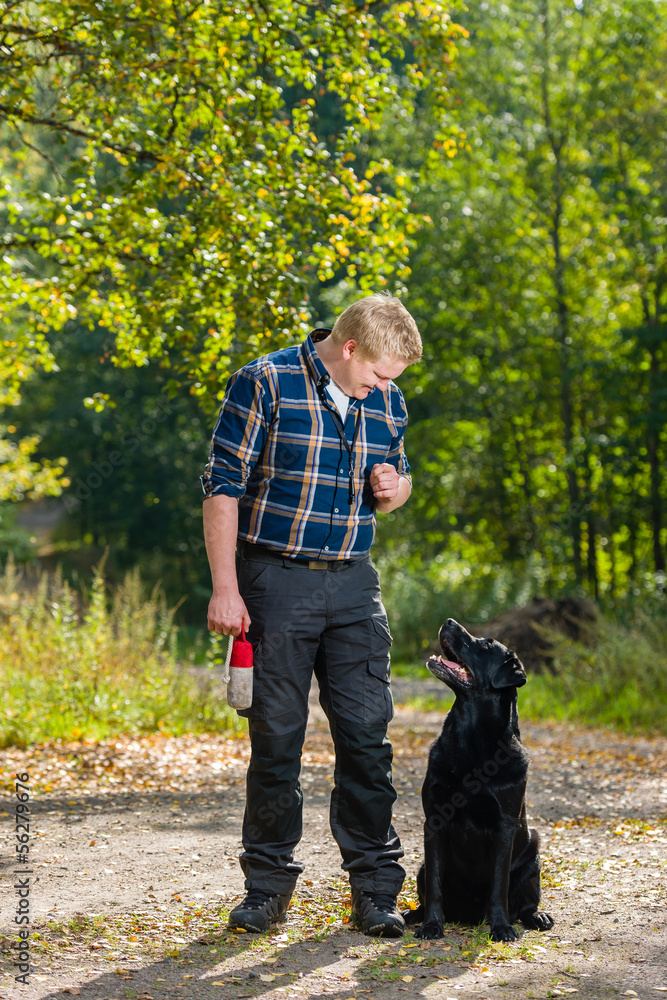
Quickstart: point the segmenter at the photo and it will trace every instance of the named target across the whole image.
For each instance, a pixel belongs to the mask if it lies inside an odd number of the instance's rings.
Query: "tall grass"
[[[238,729],[235,714],[214,688],[212,676],[204,671],[193,672],[188,663],[179,663],[176,656],[176,632],[172,613],[157,590],[146,596],[138,571],[132,571],[109,598],[101,566],[97,569],[88,598],[83,602],[62,577],[42,575],[36,587],[28,588],[10,559],[0,580],[0,683],[3,695],[0,710],[0,746],[25,745],[50,739],[93,739],[121,733],[137,733],[161,730],[172,733]]]
[[[667,620],[662,612],[654,617],[638,610],[627,624],[605,618],[600,624],[595,645],[587,647],[551,633],[550,638],[556,643],[556,655],[553,674],[531,675],[527,684],[520,692],[520,710],[523,717],[569,719],[591,725],[611,727],[629,732],[645,731],[667,733]]]

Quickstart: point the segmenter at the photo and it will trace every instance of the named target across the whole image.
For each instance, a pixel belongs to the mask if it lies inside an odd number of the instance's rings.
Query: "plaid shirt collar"
[[[332,334],[329,328],[317,328],[312,331],[299,347],[299,353],[303,363],[320,392],[329,384],[331,377],[316,351],[315,344],[325,339]],[[352,412],[361,406],[364,400],[349,396],[349,404],[348,413]],[[374,387],[365,399],[369,399],[375,391]]]

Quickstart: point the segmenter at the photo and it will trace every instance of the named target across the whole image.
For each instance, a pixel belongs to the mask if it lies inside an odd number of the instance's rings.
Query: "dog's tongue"
[[[454,661],[448,660],[440,656],[440,661],[451,670],[455,672],[461,670],[460,664]]]

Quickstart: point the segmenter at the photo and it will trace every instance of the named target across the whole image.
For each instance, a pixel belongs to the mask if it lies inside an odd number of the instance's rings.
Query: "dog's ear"
[[[510,653],[495,672],[491,680],[492,688],[497,689],[522,686],[526,683],[527,677],[523,666],[515,653]]]

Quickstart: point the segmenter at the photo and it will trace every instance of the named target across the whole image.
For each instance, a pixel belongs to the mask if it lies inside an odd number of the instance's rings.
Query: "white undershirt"
[[[327,386],[327,391],[340,413],[344,425],[346,418],[350,402],[350,397],[345,393],[331,380]]]

